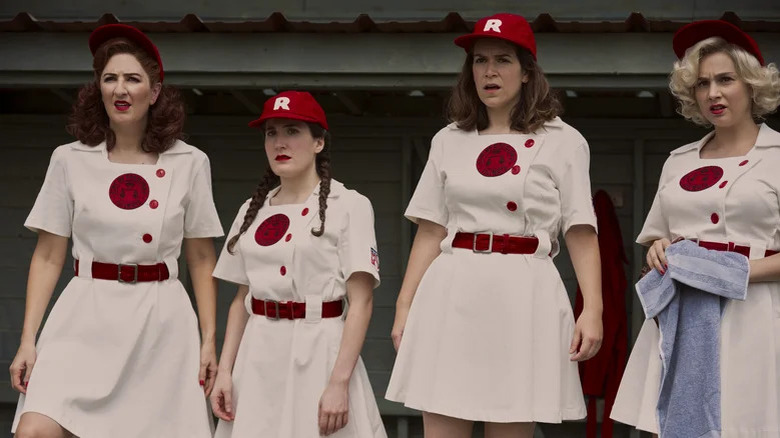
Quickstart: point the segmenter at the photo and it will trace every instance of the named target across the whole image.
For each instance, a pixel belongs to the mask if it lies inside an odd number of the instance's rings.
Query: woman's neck
[[[312,193],[315,188],[320,181],[320,177],[312,167],[311,171],[304,172],[303,174],[295,177],[285,178],[280,178],[280,189],[272,200],[272,205],[295,204],[299,204],[305,202]]]
[[[143,153],[142,144],[143,139],[146,133],[146,124],[137,124],[139,125],[127,126],[117,125],[111,124],[110,128],[114,132],[115,138],[115,143],[112,150],[120,153],[123,155],[129,155],[135,153]]]
[[[729,127],[715,128],[715,134],[707,145],[707,155],[714,157],[724,157],[741,156],[746,154],[752,149],[755,144],[760,128],[753,120],[747,120],[743,122]]]
[[[501,108],[493,108],[487,107],[488,120],[489,122],[488,127],[479,133],[484,134],[507,134],[515,132],[512,128],[512,122],[510,117],[512,109],[511,107]]]
[[[112,148],[108,153],[109,160],[116,163],[129,164],[156,164],[158,159],[158,154],[155,152],[147,152],[142,149],[142,144],[145,133],[145,123],[143,128],[139,127],[122,127],[110,126],[115,135],[115,142]]]

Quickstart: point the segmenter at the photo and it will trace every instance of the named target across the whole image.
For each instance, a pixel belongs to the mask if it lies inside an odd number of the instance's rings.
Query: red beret
[[[131,26],[122,24],[107,24],[99,27],[92,32],[89,38],[89,47],[93,56],[102,43],[114,38],[125,38],[137,44],[151,56],[158,63],[160,70],[160,80],[162,83],[164,76],[163,66],[158,49],[144,33],[137,29]]]
[[[751,37],[736,26],[728,22],[720,20],[703,20],[690,23],[680,28],[675,34],[673,38],[673,49],[678,58],[682,58],[685,54],[686,50],[702,40],[712,37],[719,37],[730,43],[740,47],[749,53],[755,56],[761,65],[765,65],[765,62],[757,44]]]
[[[474,31],[470,34],[460,36],[455,39],[454,43],[469,52],[477,39],[487,37],[502,39],[513,43],[529,50],[535,60],[537,51],[535,40],[531,27],[524,17],[518,15],[506,13],[501,13],[480,19],[475,25]]]
[[[266,120],[273,118],[282,118],[299,120],[318,124],[327,131],[328,127],[324,110],[322,108],[310,93],[303,91],[286,91],[280,93],[275,96],[270,98],[265,102],[262,114],[259,118],[249,123],[249,127],[258,127]]]

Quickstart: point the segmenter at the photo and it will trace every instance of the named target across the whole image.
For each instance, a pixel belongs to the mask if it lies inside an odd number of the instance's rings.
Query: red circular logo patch
[[[683,176],[680,181],[680,186],[685,190],[691,192],[696,192],[704,190],[718,183],[724,173],[723,169],[718,166],[705,166],[692,171]]]
[[[255,239],[258,244],[262,246],[269,246],[275,244],[283,237],[289,228],[290,220],[285,214],[276,214],[265,219],[256,230]]]
[[[502,175],[514,167],[517,160],[517,152],[513,147],[505,143],[495,143],[485,148],[480,154],[477,159],[476,166],[479,173],[484,176],[489,177],[493,177]]]
[[[111,184],[109,190],[109,195],[113,204],[122,209],[129,210],[135,209],[141,206],[147,201],[150,191],[148,183],[144,178],[137,174],[129,173],[118,176]]]

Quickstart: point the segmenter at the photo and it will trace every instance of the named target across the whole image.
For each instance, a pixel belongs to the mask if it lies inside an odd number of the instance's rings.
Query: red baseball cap
[[[454,40],[455,44],[463,48],[469,53],[476,39],[487,37],[502,39],[513,43],[529,50],[535,60],[537,51],[535,40],[532,29],[524,17],[518,15],[507,13],[500,13],[477,20],[473,33],[458,37]]]
[[[316,123],[326,130],[329,129],[326,119],[325,112],[310,93],[303,91],[284,91],[269,99],[265,102],[262,113],[259,118],[249,123],[248,127],[258,127],[266,120],[273,118],[284,118]]]
[[[107,24],[99,27],[92,32],[89,38],[89,47],[93,55],[102,44],[113,38],[125,38],[137,44],[157,61],[160,69],[160,81],[163,81],[164,75],[163,66],[159,52],[157,48],[154,44],[144,33],[132,26],[121,24]]]
[[[680,28],[675,34],[673,38],[673,49],[678,58],[682,58],[685,54],[686,50],[702,40],[712,37],[719,37],[730,43],[740,47],[757,58],[761,65],[766,65],[756,41],[736,26],[728,22],[720,20],[703,20],[690,23]]]

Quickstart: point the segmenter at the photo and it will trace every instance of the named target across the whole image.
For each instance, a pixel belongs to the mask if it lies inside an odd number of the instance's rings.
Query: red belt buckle
[[[138,264],[121,264],[121,263],[117,265],[117,281],[120,283],[135,284],[138,280]],[[128,281],[124,280],[122,274],[122,267],[129,267],[133,268],[133,276],[132,280]]]
[[[494,234],[492,231],[487,233],[473,233],[473,242],[472,249],[474,253],[492,253],[493,247],[493,242]],[[488,236],[488,245],[487,249],[483,250],[477,249],[477,239],[479,235],[484,235]]]
[[[272,320],[278,321],[280,319],[279,310],[279,303],[278,301],[270,300],[265,300],[263,305],[266,318]],[[269,304],[273,304],[274,306],[275,313],[273,317],[270,316],[270,313],[268,307]]]

